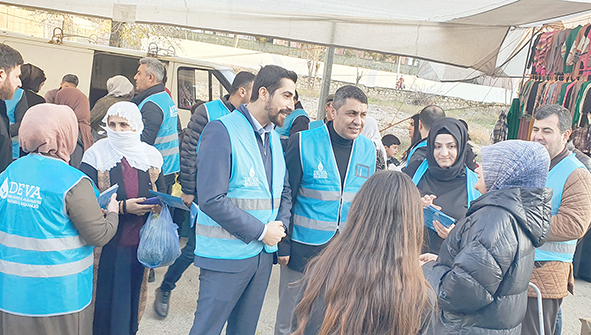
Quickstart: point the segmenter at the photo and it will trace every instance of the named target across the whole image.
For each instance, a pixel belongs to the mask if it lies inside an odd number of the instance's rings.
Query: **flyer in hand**
[[[449,216],[432,206],[425,206],[424,209],[424,220],[425,226],[435,231],[435,228],[433,222],[435,220],[439,221],[442,225],[448,228],[455,223],[455,219]]]
[[[98,202],[100,206],[102,209],[106,209],[110,201],[112,195],[116,193],[117,192],[119,187],[118,184],[114,184],[109,188],[101,193],[100,194],[98,198]]]

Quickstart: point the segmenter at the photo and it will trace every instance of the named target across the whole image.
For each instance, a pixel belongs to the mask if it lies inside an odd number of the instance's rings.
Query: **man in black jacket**
[[[192,115],[184,134],[180,153],[181,163],[180,180],[182,188],[181,197],[187,206],[191,207],[197,193],[196,181],[197,169],[196,158],[197,154],[196,149],[202,132],[205,127],[214,117],[215,109],[226,108],[219,115],[232,112],[241,105],[250,101],[253,83],[255,76],[251,73],[243,71],[237,74],[230,89],[230,94],[225,96],[221,99],[200,105]],[[193,261],[195,245],[195,233],[193,227],[189,239],[180,256],[169,268],[160,287],[156,292],[154,307],[156,314],[161,317],[166,317],[168,313],[170,294],[183,273]]]
[[[17,88],[21,86],[20,75],[21,74],[20,67],[24,62],[22,57],[19,52],[9,46],[4,44],[0,44],[0,172],[4,171],[8,165],[12,162],[12,143],[10,134],[9,119],[7,114],[5,101],[12,99]]]
[[[406,164],[406,166],[401,170],[406,173],[412,178],[416,170],[426,157],[426,141],[432,125],[438,120],[446,117],[444,110],[440,107],[435,105],[431,105],[422,109],[419,115],[419,123],[414,127],[418,127],[422,138],[422,140],[416,143],[409,153]]]

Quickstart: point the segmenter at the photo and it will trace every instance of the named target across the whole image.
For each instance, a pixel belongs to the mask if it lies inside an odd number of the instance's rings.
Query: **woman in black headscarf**
[[[38,104],[45,103],[45,99],[41,96],[38,93],[42,87],[46,80],[46,77],[43,70],[36,66],[31,64],[25,64],[21,66],[21,77],[22,87],[25,92],[29,108],[33,106]]]
[[[463,124],[453,118],[444,118],[435,122],[430,130],[427,140],[427,159],[423,161],[413,176],[413,181],[417,186],[426,205],[433,205],[447,215],[457,220],[465,216],[470,203],[481,195],[474,187],[478,178],[476,174],[467,168],[465,161],[467,142],[467,131]],[[438,254],[442,243],[453,226],[447,228],[437,221],[433,221],[433,225],[436,230],[426,229],[427,233],[425,237],[425,251]]]

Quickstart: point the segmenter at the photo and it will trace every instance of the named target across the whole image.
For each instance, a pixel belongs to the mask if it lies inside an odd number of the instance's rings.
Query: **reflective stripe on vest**
[[[361,135],[354,140],[345,178],[345,186],[341,187],[341,178],[332,148],[330,137],[327,127],[325,126],[300,133],[300,154],[303,173],[297,199],[293,207],[293,225],[292,240],[309,245],[322,245],[330,241],[337,231],[345,226],[349,209],[352,201],[358,191],[368,178],[375,172],[376,152],[373,142]]]
[[[5,101],[7,115],[9,119],[10,124],[14,124],[16,122],[15,117],[15,113],[16,107],[22,98],[24,94],[24,90],[21,88],[16,88],[13,99]],[[12,145],[12,158],[15,159],[19,158],[20,152],[20,147],[19,143],[18,136],[13,136],[15,137],[11,137]]]
[[[272,179],[272,193],[269,188],[268,181],[258,144],[254,130],[249,122],[241,112],[234,112],[219,119],[227,129],[230,138],[232,161],[232,171],[229,183],[229,189],[226,196],[234,205],[250,214],[265,224],[275,220],[278,214],[286,171],[279,135],[275,132],[270,132],[270,146],[272,157],[273,174]],[[266,246],[260,241],[254,240],[247,244],[227,231],[199,208],[195,227],[196,239],[195,255],[200,257],[218,259],[246,259],[257,255],[264,249],[269,253],[277,251],[277,246],[271,247]]]
[[[324,125],[324,120],[318,120],[310,122],[309,127],[310,130],[318,128]]]
[[[164,175],[175,173],[180,171],[180,162],[179,147],[177,123],[178,123],[178,114],[176,106],[173,101],[167,93],[164,91],[152,95],[143,100],[137,107],[141,110],[146,103],[150,101],[156,104],[163,111],[163,120],[154,143],[154,147],[158,149],[163,157],[163,162],[162,171]]]
[[[468,208],[470,207],[471,202],[475,200],[481,196],[481,193],[474,188],[474,186],[478,179],[478,175],[466,167],[466,186],[467,190]],[[418,186],[419,183],[425,173],[428,169],[428,161],[425,159],[416,171],[412,179],[413,183]]]
[[[566,181],[572,172],[579,168],[586,168],[576,157],[574,153],[563,159],[549,171],[545,187],[551,187],[553,191],[552,202],[552,216],[557,215],[561,204],[563,191]],[[557,261],[569,263],[573,261],[574,253],[576,249],[577,239],[563,242],[547,242],[535,250],[535,261]]]
[[[293,122],[296,118],[303,115],[307,118],[309,119],[309,117],[305,110],[301,109],[296,109],[289,115],[286,118],[283,126],[275,129],[280,135],[283,138],[287,138],[289,137]]]
[[[66,194],[83,179],[89,179],[83,173],[60,160],[34,154],[30,154],[12,163],[0,176],[0,281],[7,289],[3,289],[0,301],[0,310],[14,315],[44,317],[76,313],[87,307],[91,303],[93,284],[93,247],[85,242],[67,215],[65,204]]]
[[[407,158],[406,165],[407,167],[409,163],[412,156],[418,148],[422,147],[426,147],[427,145],[427,141],[425,140],[426,141],[419,142],[410,152]]]
[[[220,100],[215,100],[205,104],[206,114],[207,112],[208,121],[206,122],[210,122],[218,119],[226,115],[230,114],[231,111],[230,111],[224,103]]]

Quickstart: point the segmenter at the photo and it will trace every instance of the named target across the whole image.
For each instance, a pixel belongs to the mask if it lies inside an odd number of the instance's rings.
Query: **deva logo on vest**
[[[300,154],[303,173],[298,196],[293,208],[293,227],[292,240],[306,245],[324,245],[335,235],[336,231],[345,225],[351,203],[356,194],[368,178],[375,172],[376,150],[373,142],[361,135],[354,140],[344,185],[341,185],[341,179],[333,152],[329,134],[326,125],[312,130],[300,132]],[[317,143],[327,143],[321,146]]]
[[[545,186],[553,189],[552,203],[552,208],[551,212],[552,216],[557,215],[561,204],[564,187],[566,181],[572,172],[579,168],[587,168],[575,157],[574,153],[563,159],[555,166],[549,172]],[[573,262],[574,254],[576,249],[577,239],[569,241],[561,242],[547,242],[543,245],[535,249],[535,261],[557,261],[569,263]]]
[[[265,169],[254,130],[249,122],[241,112],[235,112],[219,119],[227,129],[230,138],[232,161],[232,171],[229,183],[229,189],[226,196],[234,205],[250,214],[265,224],[275,220],[278,214],[286,171],[281,144],[277,133],[271,131],[270,138],[270,147],[272,155],[273,174],[272,179],[272,190],[268,185]],[[200,257],[218,259],[245,259],[258,255],[263,249],[271,253],[277,251],[277,246],[269,247],[260,241],[254,240],[247,244],[227,231],[205,213],[199,209],[195,226],[196,240],[195,255]]]
[[[163,91],[152,95],[143,100],[137,107],[141,110],[146,103],[151,101],[155,104],[162,110],[164,118],[157,135],[156,139],[154,143],[154,147],[159,150],[163,157],[163,164],[162,169],[163,175],[167,175],[181,171],[180,170],[180,163],[179,146],[177,126],[178,120],[178,114],[176,106],[173,101],[167,93]]]
[[[93,284],[93,247],[85,242],[67,214],[64,200],[67,193],[82,179],[89,179],[86,175],[62,161],[35,154],[30,154],[12,163],[0,176],[0,215],[11,220],[0,220],[0,281],[7,289],[3,289],[0,301],[0,310],[15,315],[44,317],[76,313],[87,307],[91,303]]]

